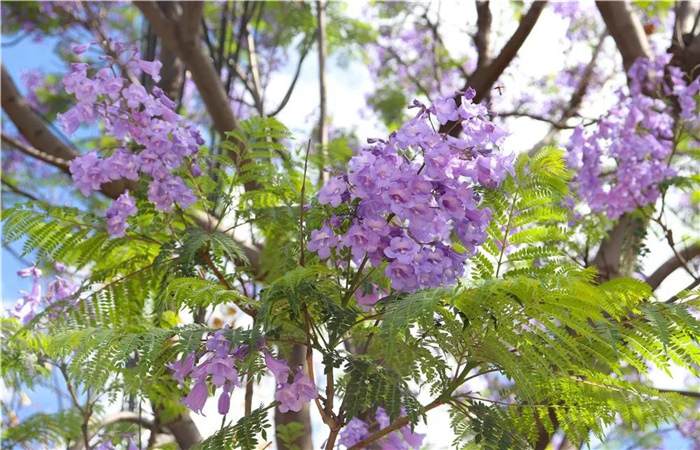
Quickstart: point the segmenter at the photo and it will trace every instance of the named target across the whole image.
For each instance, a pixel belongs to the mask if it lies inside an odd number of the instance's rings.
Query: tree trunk
[[[312,431],[310,417],[310,405],[306,403],[299,412],[290,411],[286,413],[280,413],[279,408],[275,408],[275,426],[286,425],[296,422],[301,424],[304,430],[302,435],[292,442],[286,443],[282,442],[279,438],[279,433],[275,433],[275,437],[278,450],[291,450],[291,447],[286,444],[297,446],[301,450],[309,450],[313,449],[312,436]],[[291,352],[287,360],[290,368],[294,370],[304,365],[306,356],[306,347],[302,345],[294,345]]]

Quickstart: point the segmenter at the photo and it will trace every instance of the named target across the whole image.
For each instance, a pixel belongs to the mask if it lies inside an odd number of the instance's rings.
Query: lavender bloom
[[[265,357],[265,364],[269,370],[273,373],[278,384],[282,384],[287,382],[290,369],[288,365],[285,361],[281,359],[277,359],[273,358],[269,351],[263,350]]]
[[[302,403],[307,403],[314,399],[318,397],[318,393],[314,384],[309,378],[300,371],[296,375],[293,382],[291,386],[294,392],[298,395],[299,399]]]
[[[135,205],[135,200],[129,195],[129,191],[127,190],[116,199],[106,213],[108,230],[109,234],[118,237],[123,236],[128,225],[126,219],[137,212]]]
[[[218,410],[219,414],[227,414],[230,408],[230,394],[225,391],[221,393],[221,394],[218,401]]]
[[[385,248],[384,251],[385,255],[390,258],[395,258],[399,263],[406,264],[410,264],[413,259],[413,256],[420,250],[420,246],[411,239],[407,237],[395,237],[391,239],[389,247]]]
[[[459,118],[459,113],[457,109],[457,105],[455,101],[451,96],[446,98],[438,98],[433,105],[434,112],[439,123],[443,125],[449,121],[457,121]]]
[[[188,376],[192,370],[194,366],[195,359],[195,355],[196,354],[192,353],[187,355],[184,362],[179,359],[176,361],[169,364],[168,365],[169,368],[174,371],[173,378],[182,384],[184,381],[184,377]]]
[[[301,410],[303,404],[300,400],[298,395],[293,389],[291,384],[286,383],[279,387],[275,394],[275,400],[280,402],[279,408],[280,412],[285,413],[291,410],[297,412]]]
[[[208,392],[205,380],[202,380],[196,383],[188,395],[183,399],[183,403],[191,410],[196,413],[201,414],[203,408],[205,404],[208,397]]]
[[[349,448],[364,439],[370,436],[367,424],[363,421],[357,418],[354,418],[349,421],[340,434],[340,438],[339,443]]]
[[[418,281],[415,275],[415,270],[412,265],[404,264],[395,259],[386,269],[386,274],[392,281],[392,287],[398,290],[412,291],[417,285]]]
[[[21,269],[17,271],[17,275],[22,278],[26,278],[30,277],[37,278],[41,277],[42,273],[42,271],[34,265]]]
[[[331,204],[331,206],[335,207],[339,206],[342,201],[341,195],[347,191],[347,185],[341,178],[333,177],[328,180],[321,189],[318,194],[318,199],[320,204]]]
[[[425,287],[454,283],[463,272],[464,253],[456,259],[450,245],[454,231],[465,243],[470,254],[483,243],[490,215],[479,210],[480,198],[474,194],[473,185],[496,187],[512,170],[512,156],[502,157],[493,151],[502,144],[507,132],[484,118],[488,112],[483,105],[473,103],[474,93],[471,89],[461,99],[459,108],[452,97],[441,98],[429,107],[415,102],[413,106],[418,110],[416,116],[385,140],[374,140],[349,161],[348,184],[337,178],[325,185],[319,197],[321,203],[345,201],[359,199],[351,222],[339,220],[324,223],[322,229],[312,231],[308,249],[319,254],[320,259],[330,258],[331,248],[342,244],[338,251],[340,262],[347,253],[357,265],[366,257],[375,268],[389,262],[385,272],[395,290],[412,291]],[[461,121],[463,135],[457,137],[440,135],[430,118],[436,118],[439,123],[455,120]],[[435,258],[443,257],[444,263],[436,263]]]
[[[311,240],[309,241],[307,246],[310,251],[318,253],[320,258],[330,258],[330,249],[338,246],[338,239],[333,232],[333,231],[326,222],[320,230],[313,230],[311,233]]]
[[[92,77],[87,77],[90,66],[84,63],[72,63],[70,72],[61,81],[67,93],[75,95],[78,102],[73,108],[58,117],[65,131],[71,135],[82,123],[93,123],[97,117],[103,123],[107,134],[115,138],[121,146],[110,158],[102,159],[94,151],[73,160],[70,165],[70,172],[76,184],[86,196],[99,189],[103,183],[124,178],[137,180],[140,172],[153,177],[148,192],[149,199],[161,210],[169,210],[174,202],[185,208],[197,201],[194,195],[181,179],[172,175],[171,171],[177,169],[187,157],[195,155],[203,142],[198,132],[182,124],[183,119],[173,111],[176,105],[158,88],[150,95],[143,86],[129,83],[125,78],[114,75],[112,68],[104,66]],[[157,82],[162,64],[157,61],[149,62],[136,58],[134,49],[115,42],[113,46],[118,58],[128,67],[137,68],[150,75]],[[111,234],[122,235],[126,227],[125,221],[126,213],[116,213],[111,208],[112,214],[106,218]],[[77,54],[89,49],[90,43],[75,47]],[[119,63],[114,59],[109,59],[110,66]],[[127,141],[131,150],[125,149]]]

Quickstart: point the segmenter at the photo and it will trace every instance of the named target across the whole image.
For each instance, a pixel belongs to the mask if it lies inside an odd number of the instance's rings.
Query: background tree
[[[226,377],[225,391],[241,380],[246,416],[216,434],[208,446],[247,446],[265,425],[269,408],[254,409],[254,389],[266,366],[276,377],[275,437],[278,448],[312,448],[310,410],[315,407],[329,432],[325,445],[371,446],[370,439],[420,446],[410,427],[426,411],[449,404],[457,436],[487,446],[545,448],[553,438],[577,447],[622,415],[618,434],[646,440],[638,427],[658,419],[689,423],[693,391],[662,395],[639,380],[651,364],[664,369],[670,362],[696,371],[698,326],[695,319],[697,236],[671,232],[682,224],[697,228],[697,107],[700,34],[697,3],[514,4],[505,8],[481,1],[462,6],[466,29],[455,45],[439,3],[382,3],[367,7],[363,21],[347,16],[341,3],[266,2],[3,3],[3,40],[10,42],[62,33],[55,53],[71,74],[24,74],[24,96],[3,64],[3,195],[12,209],[5,213],[5,248],[24,238],[23,251],[46,269],[54,262],[66,263],[75,279],[67,281],[61,265],[44,299],[38,269],[22,272],[37,287],[19,303],[16,313],[25,323],[7,320],[4,378],[14,388],[59,377],[73,407],[51,416],[38,416],[6,429],[4,443],[62,441],[92,447],[124,432],[135,446],[157,445],[160,436],[186,449],[204,438],[179,403],[181,395],[195,411],[208,384],[187,369],[187,355],[196,355],[203,369]],[[367,161],[347,133],[329,130],[326,59],[362,56],[377,86],[367,102],[370,113],[396,134],[400,154],[422,161],[434,184],[449,172],[429,150],[439,139],[469,150],[475,197],[455,199],[463,210],[472,200],[492,217],[454,215],[443,189],[457,189],[451,180],[435,191],[459,243],[451,250],[470,257],[471,271],[457,289],[408,291],[452,283],[462,270],[459,263],[440,282],[413,280],[397,247],[370,260],[372,248],[355,240],[350,216],[363,226],[373,218],[356,201],[374,193],[357,191]],[[523,79],[524,68],[536,62],[517,56],[548,8],[568,23],[566,61],[560,72],[541,79]],[[318,54],[319,112],[310,146],[289,144],[290,133],[275,119],[289,104],[308,54]],[[513,164],[500,154],[501,131],[534,121],[548,124],[540,142]],[[161,175],[142,157],[155,146],[156,124],[136,118],[126,140],[116,112],[169,122],[168,153],[154,152],[173,175]],[[638,274],[652,232],[664,237],[673,256],[644,278],[648,284],[617,278]],[[676,270],[685,271],[693,280],[664,299],[652,293]],[[465,382],[493,372],[506,376],[491,379],[494,398],[479,397]],[[215,346],[224,339],[235,356],[235,374],[211,362],[230,357]],[[322,358],[326,391],[315,392],[314,355]],[[293,74],[283,94],[270,94],[272,80],[289,70]],[[430,383],[431,401],[420,406],[409,390]],[[405,206],[395,206],[386,218],[418,223]],[[93,97],[92,82],[100,89],[95,118],[79,108]],[[121,396],[124,410],[113,415],[100,411]],[[551,144],[566,146],[568,171],[559,152],[539,149]],[[314,179],[326,182],[317,200],[311,197]],[[192,325],[178,325],[177,313],[186,310]],[[219,410],[228,410],[229,392],[219,395]],[[197,381],[177,390],[172,377]],[[236,315],[220,317],[220,305],[230,305]],[[344,236],[341,246],[331,251],[332,235]],[[115,79],[130,91],[106,90]],[[286,359],[285,364],[271,355],[273,344]],[[237,325],[227,332],[212,332],[224,323]],[[411,239],[428,246],[409,225]],[[496,434],[494,424],[517,432]],[[295,392],[308,402],[288,403]],[[108,159],[89,160],[95,149]],[[68,196],[78,208],[62,209]],[[20,363],[29,354],[35,358],[29,367]],[[447,248],[430,248],[447,258]],[[41,312],[38,299],[51,305]],[[388,149],[374,147],[377,158]],[[383,297],[369,312],[361,310]],[[163,363],[179,360],[169,371]],[[140,165],[140,176],[128,164]]]

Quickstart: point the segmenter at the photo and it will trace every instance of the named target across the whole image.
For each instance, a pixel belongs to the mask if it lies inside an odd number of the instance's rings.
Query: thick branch
[[[596,4],[609,32],[613,37],[622,56],[625,69],[629,69],[636,59],[642,57],[650,57],[651,53],[650,46],[642,25],[640,21],[631,9],[628,3],[624,1],[597,1]]]
[[[3,144],[6,144],[34,158],[41,160],[41,161],[54,166],[58,168],[65,173],[69,173],[69,161],[60,158],[54,157],[37,149],[27,145],[3,132],[1,135]]]
[[[474,37],[474,42],[477,49],[478,55],[477,69],[489,65],[491,61],[491,41],[490,37],[492,22],[492,16],[490,8],[490,4],[488,0],[477,0],[476,4],[477,14],[477,31]]]
[[[675,255],[665,262],[648,277],[646,281],[654,290],[669,276],[678,269],[683,266],[683,261],[689,261],[700,256],[700,244],[696,244],[686,248],[679,252],[680,258]]]
[[[1,84],[1,99],[2,107],[20,132],[30,144],[48,157],[64,161],[69,161],[78,155],[77,151],[71,148],[53,134],[47,127],[43,119],[36,114],[26,100],[19,92],[14,82],[2,63]]]
[[[80,156],[79,152],[66,144],[50,131],[42,118],[37,115],[25,99],[19,92],[3,63],[1,79],[1,97],[2,107],[19,131],[32,147],[24,145],[19,146],[15,145],[3,133],[3,139],[20,150],[34,157],[57,167],[68,174],[67,163],[76,157]],[[134,183],[127,180],[120,180],[103,184],[102,191],[109,197],[116,198],[127,188],[134,188]]]
[[[475,102],[479,102],[487,97],[492,87],[515,57],[537,22],[548,1],[535,1],[527,12],[521,19],[517,29],[502,49],[497,57],[490,63],[482,67],[478,67],[468,80],[464,87],[465,91],[469,86],[476,90]],[[460,131],[454,122],[448,122],[444,125],[440,127],[440,133],[448,132],[456,134]],[[459,101],[459,96],[456,96],[454,100]]]
[[[138,7],[166,46],[184,62],[190,72],[205,105],[213,121],[215,129],[221,134],[238,129],[238,123],[231,108],[228,98],[213,62],[200,44],[199,35],[199,25],[201,13],[201,2],[186,2],[185,16],[176,21],[168,19],[161,11],[155,2],[134,2]],[[197,14],[196,20],[186,14]]]

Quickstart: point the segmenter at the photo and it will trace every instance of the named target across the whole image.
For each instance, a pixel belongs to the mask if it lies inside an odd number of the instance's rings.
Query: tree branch
[[[696,244],[688,247],[679,252],[678,256],[675,255],[667,260],[648,277],[646,281],[654,290],[658,288],[661,283],[669,276],[679,268],[683,267],[684,263],[700,256],[700,244]]]
[[[155,2],[148,1],[134,3],[141,11],[165,45],[183,61],[189,70],[217,131],[222,134],[238,129],[238,123],[229,104],[228,97],[223,87],[215,67],[209,55],[205,53],[199,41],[199,21],[201,14],[202,2],[185,2],[185,10],[197,14],[196,21],[191,17],[182,17],[177,21],[168,19],[160,10]]]
[[[632,65],[637,58],[644,57],[651,57],[651,52],[649,42],[644,31],[643,26],[626,1],[597,1],[596,5],[602,17],[609,32],[614,39],[623,59],[623,65],[626,70]]]
[[[1,133],[2,144],[6,144],[28,155],[41,161],[56,167],[65,173],[69,173],[69,161],[59,158],[43,152],[37,149],[27,145],[3,132]]]
[[[488,0],[477,0],[476,4],[477,14],[477,31],[474,37],[474,42],[477,49],[478,57],[477,68],[488,66],[491,61],[491,41],[490,37],[492,22],[492,15],[490,9],[490,4]]]
[[[487,97],[493,85],[502,74],[515,57],[537,22],[548,1],[534,1],[527,13],[522,17],[516,30],[508,41],[501,50],[497,57],[487,65],[478,68],[474,72],[468,79],[463,89],[465,90],[470,87],[476,90],[476,95],[473,102],[479,102]],[[440,132],[443,133],[458,134],[460,130],[455,126],[455,122],[449,121],[440,127]],[[455,100],[459,102],[460,95],[456,95]]]
[[[20,150],[36,158],[53,165],[68,173],[68,163],[74,158],[80,156],[79,152],[66,144],[50,131],[43,119],[36,114],[26,100],[19,92],[3,63],[1,79],[1,99],[2,107],[22,135],[34,148],[25,145],[17,146],[12,143],[21,143],[8,137],[3,133],[2,138]],[[135,183],[128,180],[119,180],[103,184],[102,192],[109,197],[116,198],[128,188],[134,189]]]
[[[319,67],[318,72],[319,80],[320,110],[318,135],[320,162],[320,175],[319,184],[323,183],[329,179],[329,173],[323,169],[328,159],[328,152],[329,130],[327,119],[327,93],[326,70],[327,49],[326,48],[326,2],[323,0],[316,0],[317,26],[318,52],[318,59]]]

